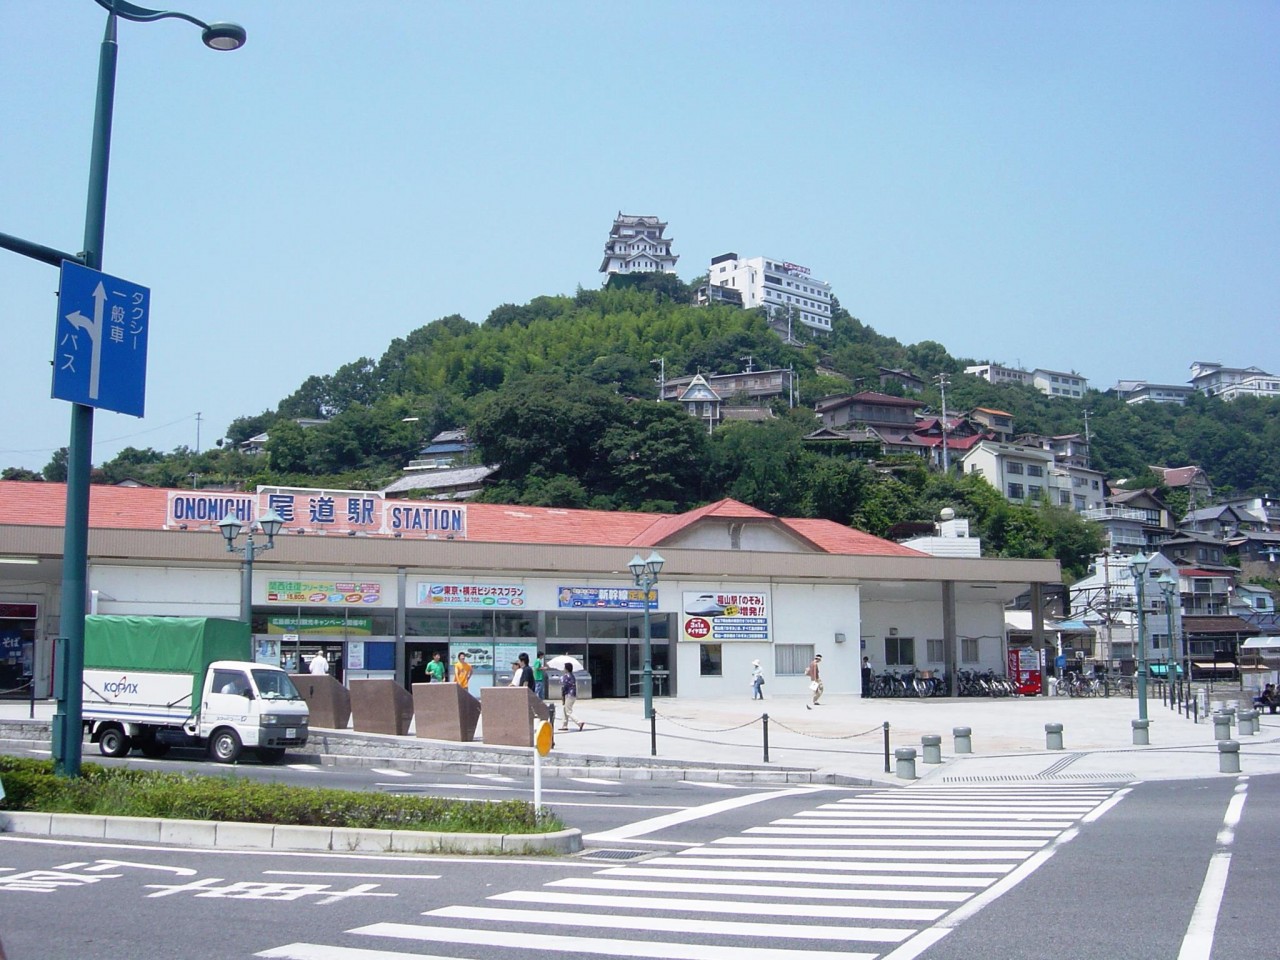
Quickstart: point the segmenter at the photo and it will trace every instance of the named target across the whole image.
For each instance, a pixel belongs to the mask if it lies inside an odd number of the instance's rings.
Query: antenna
[[[202,412],[197,412],[196,417],[196,445],[195,452],[198,456],[200,452],[201,440],[200,435],[202,416]]]
[[[650,361],[651,364],[659,364],[659,375],[657,382],[659,386],[658,401],[663,401],[665,392],[665,357],[660,357]]]

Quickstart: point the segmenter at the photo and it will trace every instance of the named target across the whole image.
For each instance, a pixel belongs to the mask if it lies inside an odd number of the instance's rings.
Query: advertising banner
[[[638,588],[628,588],[560,586],[557,590],[559,608],[582,608],[643,610],[645,606],[644,591]],[[650,591],[648,603],[650,610],[656,610],[658,605],[658,592],[656,588]]]
[[[301,604],[378,605],[382,603],[382,586],[379,582],[312,580],[267,580],[266,603]]]
[[[771,639],[767,592],[728,589],[718,592],[684,592],[681,607],[681,640],[718,643],[740,641],[767,642]]]
[[[526,604],[525,588],[521,585],[507,584],[428,583],[424,581],[417,584],[416,599],[417,606],[459,608],[523,608]]]
[[[268,634],[285,634],[287,639],[294,634],[343,636],[348,635],[371,636],[373,631],[373,619],[368,617],[314,616],[291,617],[285,616],[269,616],[268,621]]]

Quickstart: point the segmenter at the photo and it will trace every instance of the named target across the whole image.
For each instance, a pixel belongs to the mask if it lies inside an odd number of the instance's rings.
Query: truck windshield
[[[287,674],[281,670],[256,669],[252,671],[254,680],[263,699],[270,700],[282,699],[291,700],[302,700],[301,695]]]

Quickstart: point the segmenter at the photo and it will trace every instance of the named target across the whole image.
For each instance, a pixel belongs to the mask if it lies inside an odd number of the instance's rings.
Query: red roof
[[[474,542],[564,544],[596,546],[656,546],[704,520],[728,518],[780,525],[825,553],[868,556],[920,556],[924,554],[827,520],[777,518],[768,513],[729,498],[683,514],[671,515],[474,503],[466,503],[466,539]],[[90,485],[90,528],[162,530],[166,519],[170,489]],[[65,484],[0,480],[0,524],[61,527],[65,521]]]

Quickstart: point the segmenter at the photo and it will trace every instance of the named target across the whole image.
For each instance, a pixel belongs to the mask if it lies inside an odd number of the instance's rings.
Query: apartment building
[[[1230,368],[1214,362],[1195,361],[1191,366],[1191,384],[1194,389],[1209,396],[1216,396],[1226,400],[1232,400],[1239,396],[1280,397],[1280,377],[1262,370],[1255,366],[1243,368]]]
[[[810,269],[793,263],[765,257],[741,258],[735,253],[727,253],[712,259],[708,271],[709,285],[727,287],[741,292],[743,306],[747,308],[764,307],[772,318],[791,316],[807,327],[825,332],[831,329],[831,290],[828,284],[812,277]]]

